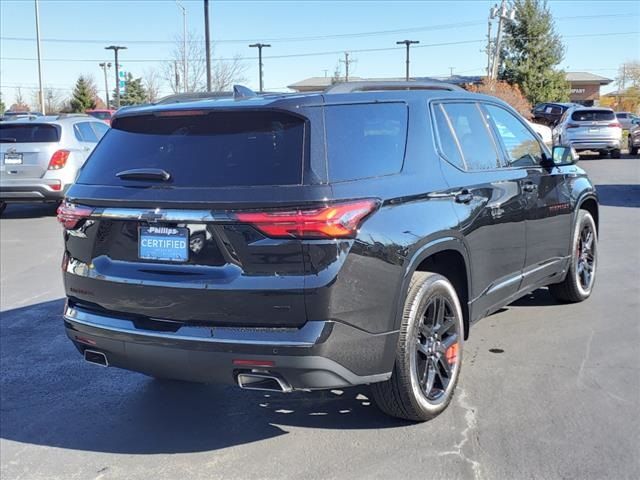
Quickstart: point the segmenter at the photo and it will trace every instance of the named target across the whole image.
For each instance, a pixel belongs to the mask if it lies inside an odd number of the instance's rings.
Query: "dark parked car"
[[[640,118],[636,118],[631,121],[631,126],[628,137],[628,150],[631,155],[637,155],[640,147]]]
[[[571,107],[579,106],[578,104],[570,103],[540,103],[535,106],[532,112],[534,122],[553,127],[558,123],[565,112],[567,110]]]
[[[438,83],[366,83],[340,84],[321,94],[255,96],[239,88],[234,98],[131,108],[117,112],[109,131],[88,160],[59,210],[65,241],[63,268],[67,302],[63,316],[67,334],[88,362],[143,372],[153,377],[237,384],[243,388],[283,392],[371,384],[374,398],[383,412],[419,422],[437,415],[448,406],[459,377],[465,339],[472,323],[531,291],[547,285],[553,297],[565,302],[583,301],[592,293],[597,259],[598,204],[595,189],[569,147],[555,147],[552,154],[520,116],[502,101]]]

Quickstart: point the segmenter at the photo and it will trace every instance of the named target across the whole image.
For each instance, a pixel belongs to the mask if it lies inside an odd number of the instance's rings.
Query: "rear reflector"
[[[608,126],[608,127],[621,128],[621,124],[617,122],[613,122],[615,123],[610,123]]]
[[[62,189],[62,185],[60,181],[55,182],[57,183],[51,184],[49,186],[50,188],[55,191],[61,191]]]
[[[275,367],[275,361],[262,360],[238,359],[235,359],[232,361],[233,365],[241,366],[264,367]]]
[[[322,207],[310,209],[293,209],[281,211],[249,212],[241,212],[235,213],[235,217],[238,221],[248,223],[252,225],[269,237],[278,238],[354,238],[358,228],[363,219],[375,210],[378,204],[377,200],[367,199],[350,202],[334,204]]]
[[[89,217],[93,212],[92,208],[65,202],[58,207],[57,216],[58,221],[63,225],[65,229],[75,229],[81,221]]]
[[[48,170],[57,170],[63,168],[66,164],[68,158],[71,152],[67,150],[58,150],[53,154],[51,158],[48,166]]]

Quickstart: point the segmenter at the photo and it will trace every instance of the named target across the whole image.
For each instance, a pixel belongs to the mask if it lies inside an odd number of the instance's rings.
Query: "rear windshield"
[[[174,116],[176,112],[168,112],[168,116],[147,115],[116,119],[114,127],[105,135],[84,166],[78,179],[78,184],[137,185],[145,180],[121,180],[115,175],[124,170],[140,168],[160,168],[172,175],[169,184],[180,187],[209,187],[301,184],[302,178],[302,167],[304,152],[304,120],[289,114],[271,111],[218,112]]]
[[[615,115],[612,111],[602,110],[578,110],[573,113],[571,117],[573,121],[602,121],[615,120]]]
[[[87,112],[90,116],[103,120],[107,120],[111,118],[112,116],[110,112]]]
[[[5,143],[35,143],[58,142],[60,138],[60,133],[58,128],[52,125],[46,124],[0,124],[0,142]]]
[[[408,110],[405,103],[379,103],[329,106],[325,108],[325,120],[329,181],[336,182],[388,175],[400,172],[402,168],[406,142]]]

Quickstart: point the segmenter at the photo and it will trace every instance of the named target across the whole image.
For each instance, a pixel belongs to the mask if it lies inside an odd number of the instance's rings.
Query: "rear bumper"
[[[10,180],[4,179],[0,183],[0,200],[4,202],[38,202],[59,201],[64,198],[65,187],[60,180],[52,179],[14,179]],[[59,187],[59,191],[54,189]]]
[[[621,139],[604,139],[582,140],[577,139],[573,140],[569,139],[567,142],[569,146],[573,147],[576,151],[589,150],[612,150],[621,148]]]
[[[236,384],[238,373],[259,372],[268,373],[283,379],[294,389],[325,389],[380,382],[390,378],[398,338],[397,333],[371,334],[339,322],[329,321],[310,321],[300,328],[254,328],[179,326],[164,331],[138,328],[132,320],[91,312],[68,304],[65,308],[64,321],[67,335],[81,352],[88,349],[104,353],[110,365],[159,377],[198,382]],[[274,362],[267,367],[257,365],[265,362]],[[157,322],[172,327],[171,322]]]

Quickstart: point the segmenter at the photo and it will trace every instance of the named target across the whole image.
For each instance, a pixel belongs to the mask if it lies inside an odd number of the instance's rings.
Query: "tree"
[[[0,115],[4,113],[6,109],[6,107],[2,99],[1,92],[0,95]]]
[[[486,78],[485,77],[480,85],[472,85],[467,89],[472,92],[492,95],[501,99],[510,105],[523,116],[529,120],[531,117],[531,105],[518,86],[519,85],[512,85],[503,81],[497,81]]]
[[[49,87],[44,87],[44,91],[45,109],[47,114],[59,113],[64,108],[65,98],[60,89]],[[31,104],[35,106],[34,110],[39,110],[40,101],[39,96],[39,90],[34,90],[32,94]]]
[[[154,68],[147,68],[143,73],[143,85],[147,93],[146,101],[149,103],[154,103],[158,98],[160,90],[160,76],[158,70]]]
[[[78,79],[74,88],[70,102],[71,112],[85,112],[86,110],[95,108],[96,101],[95,101],[97,89],[91,77],[83,75],[81,75]]]
[[[564,57],[564,48],[560,36],[555,30],[555,25],[546,0],[515,0],[516,19],[512,22],[507,22],[505,26],[505,38],[502,56],[504,64],[500,72],[500,79],[519,86],[528,101],[534,104],[545,101],[568,101],[570,89],[565,77],[565,72],[556,69]]]
[[[619,90],[623,90],[628,87],[633,87],[640,88],[640,61],[632,61],[626,62],[619,67],[618,71],[618,75],[616,79],[617,84]]]
[[[138,78],[134,79],[131,73],[127,72],[125,79],[124,92],[120,97],[120,105],[123,106],[147,103],[147,93],[142,83],[142,78]]]
[[[206,55],[204,41],[190,31],[187,36],[186,48],[187,54],[187,92],[205,91],[206,87]],[[246,81],[246,66],[239,55],[235,55],[232,59],[213,59],[211,68],[212,86],[212,91],[228,91],[234,83],[241,83]],[[183,61],[184,43],[181,35],[175,39],[175,45],[168,62],[163,65],[162,76],[174,93],[184,92],[184,66]]]
[[[17,87],[16,92],[15,103],[10,106],[9,110],[15,112],[29,112],[30,108],[29,107],[24,100],[20,87]]]

